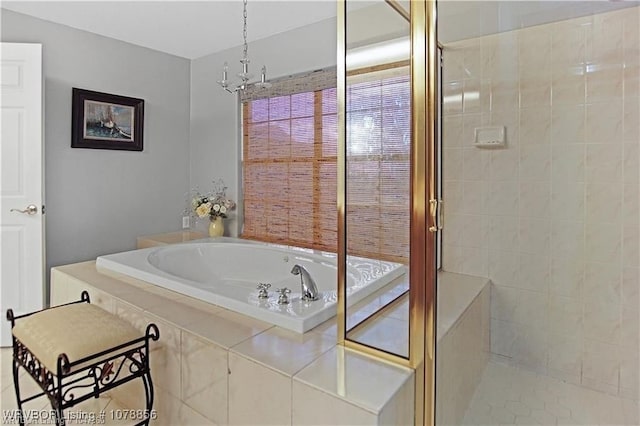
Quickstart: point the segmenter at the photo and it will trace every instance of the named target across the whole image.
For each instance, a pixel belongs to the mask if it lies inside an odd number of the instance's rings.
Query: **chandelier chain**
[[[247,0],[243,0],[243,13],[244,25],[243,29],[244,49],[244,59],[246,60],[248,56],[248,52],[247,33]]]

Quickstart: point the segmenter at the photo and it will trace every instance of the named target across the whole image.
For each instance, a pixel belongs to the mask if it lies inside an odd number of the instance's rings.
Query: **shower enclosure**
[[[339,15],[339,51],[348,60],[338,64],[341,142],[339,152],[339,213],[340,257],[366,247],[407,266],[406,279],[363,306],[346,309],[344,287],[339,300],[338,338],[345,346],[416,369],[415,424],[639,424],[640,350],[640,2],[507,1],[497,2],[451,1],[432,2],[388,0],[368,3],[346,1]],[[406,57],[380,56],[377,63],[350,67],[349,55],[389,43],[398,55],[407,41],[412,49]],[[384,220],[372,230],[363,226],[368,216],[389,217],[388,205],[396,201],[397,222],[408,221],[409,236],[397,231],[387,236]],[[367,6],[388,14],[388,20],[367,13]],[[396,128],[408,118],[403,132]]]
[[[446,205],[442,252],[444,270],[490,279],[490,337],[483,352],[488,361],[479,375],[467,368],[456,368],[457,357],[442,359],[439,345],[435,413],[439,424],[638,424],[639,358],[639,247],[640,7],[638,2],[438,2],[438,39],[442,46],[443,197]],[[455,342],[459,351],[466,351],[470,335]]]

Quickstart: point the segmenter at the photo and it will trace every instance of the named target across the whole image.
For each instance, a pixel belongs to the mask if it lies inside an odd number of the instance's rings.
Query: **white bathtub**
[[[97,257],[97,267],[121,273],[273,324],[302,334],[336,314],[337,267],[335,254],[292,247],[251,242],[244,240],[225,237],[167,246],[144,249]],[[353,257],[348,258],[347,284],[348,302],[354,304],[406,272],[406,266],[396,263]],[[320,295],[319,300],[311,302],[301,300],[300,276],[294,276],[289,272],[296,263],[307,269],[317,284]],[[284,287],[291,289],[290,304],[278,305],[275,289]],[[257,283],[270,283],[269,299],[258,299]]]

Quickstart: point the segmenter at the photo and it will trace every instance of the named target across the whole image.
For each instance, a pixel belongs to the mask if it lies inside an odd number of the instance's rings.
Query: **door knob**
[[[38,212],[38,208],[36,205],[30,204],[24,210],[14,209],[9,210],[13,212],[13,211],[30,215],[33,215],[37,213]]]

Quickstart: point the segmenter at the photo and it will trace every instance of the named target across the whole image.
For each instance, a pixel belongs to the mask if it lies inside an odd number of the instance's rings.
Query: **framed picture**
[[[73,87],[72,106],[72,133],[71,148],[84,148],[141,151],[143,150],[144,100],[140,99],[86,90]]]

